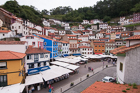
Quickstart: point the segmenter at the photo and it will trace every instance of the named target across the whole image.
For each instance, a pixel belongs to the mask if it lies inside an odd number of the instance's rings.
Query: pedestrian
[[[85,67],[86,69],[86,65],[85,63]]]
[[[52,91],[52,93],[53,93],[54,89],[55,88],[51,87]]]
[[[113,66],[115,66],[115,62],[113,60]]]
[[[79,71],[77,68],[77,73],[78,75]]]

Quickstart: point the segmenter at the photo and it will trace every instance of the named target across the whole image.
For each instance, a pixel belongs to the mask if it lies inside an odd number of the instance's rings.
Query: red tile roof
[[[31,46],[29,46],[25,53],[28,54],[41,53],[50,53],[50,51],[44,49],[38,48]]]
[[[0,51],[0,60],[6,60],[17,59],[21,59],[25,56],[27,55],[24,53],[15,52],[11,51]]]
[[[66,34],[68,36],[72,37],[76,37],[76,35]]]
[[[79,33],[80,32],[74,31],[71,32],[75,33]]]
[[[106,33],[106,35],[110,35],[110,33]]]
[[[27,42],[25,41],[0,41],[0,44],[25,44]]]
[[[8,30],[0,30],[0,33],[7,33],[11,31]]]
[[[137,89],[133,89],[133,86],[129,86],[128,84],[123,85],[125,84],[108,83],[98,82],[96,82],[83,91],[80,93],[125,93],[123,92],[121,91],[123,90],[128,91],[126,93],[140,93],[140,86],[136,86],[139,88]],[[130,88],[130,90],[125,90],[128,88]]]
[[[124,40],[140,40],[140,35],[135,35],[131,37]]]
[[[63,43],[67,43],[69,42],[63,41],[59,41]]]
[[[61,39],[62,38],[56,37],[53,38],[57,39]]]
[[[79,48],[91,48],[93,47],[83,46],[79,46]]]
[[[140,47],[140,44],[136,44],[129,47],[123,46],[122,46],[118,48],[114,48],[116,49],[110,51],[111,53],[116,54],[120,53],[124,53],[130,50],[135,48]]]
[[[77,40],[77,38],[69,38],[69,40]]]
[[[88,35],[81,35],[78,37],[88,37]]]
[[[48,36],[42,35],[38,35],[38,36],[49,40],[55,41],[57,41],[52,39]]]
[[[116,32],[116,34],[121,34],[121,32]]]

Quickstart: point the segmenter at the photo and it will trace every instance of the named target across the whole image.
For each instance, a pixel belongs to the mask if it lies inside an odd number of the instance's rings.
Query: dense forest
[[[138,0],[104,0],[102,1],[98,1],[95,6],[94,4],[92,7],[86,7],[80,8],[76,10],[73,10],[70,6],[66,6],[64,7],[60,6],[56,8],[49,10],[45,9],[45,7],[44,6],[44,10],[40,11],[38,9],[33,6],[19,5],[17,1],[7,1],[4,5],[0,6],[8,11],[12,12],[14,14],[18,17],[20,17],[24,19],[28,19],[32,22],[38,25],[42,25],[41,18],[45,17],[46,19],[50,18],[59,19],[62,21],[71,22],[82,22],[82,20],[87,19],[85,20],[98,19],[103,19],[104,22],[106,22],[112,19],[113,18],[122,16],[126,16],[131,14],[135,12],[140,12],[140,1]]]

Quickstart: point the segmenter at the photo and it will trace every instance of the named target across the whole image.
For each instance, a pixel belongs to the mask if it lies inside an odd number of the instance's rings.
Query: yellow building
[[[24,75],[24,58],[26,54],[17,52],[7,51],[0,51],[0,87],[14,84],[18,83],[22,83],[24,78],[23,79]]]

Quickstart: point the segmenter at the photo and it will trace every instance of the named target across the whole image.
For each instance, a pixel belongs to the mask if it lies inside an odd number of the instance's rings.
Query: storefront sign
[[[50,67],[49,66],[46,66],[37,68],[28,69],[28,75],[39,73],[39,72],[44,71],[50,69]]]

